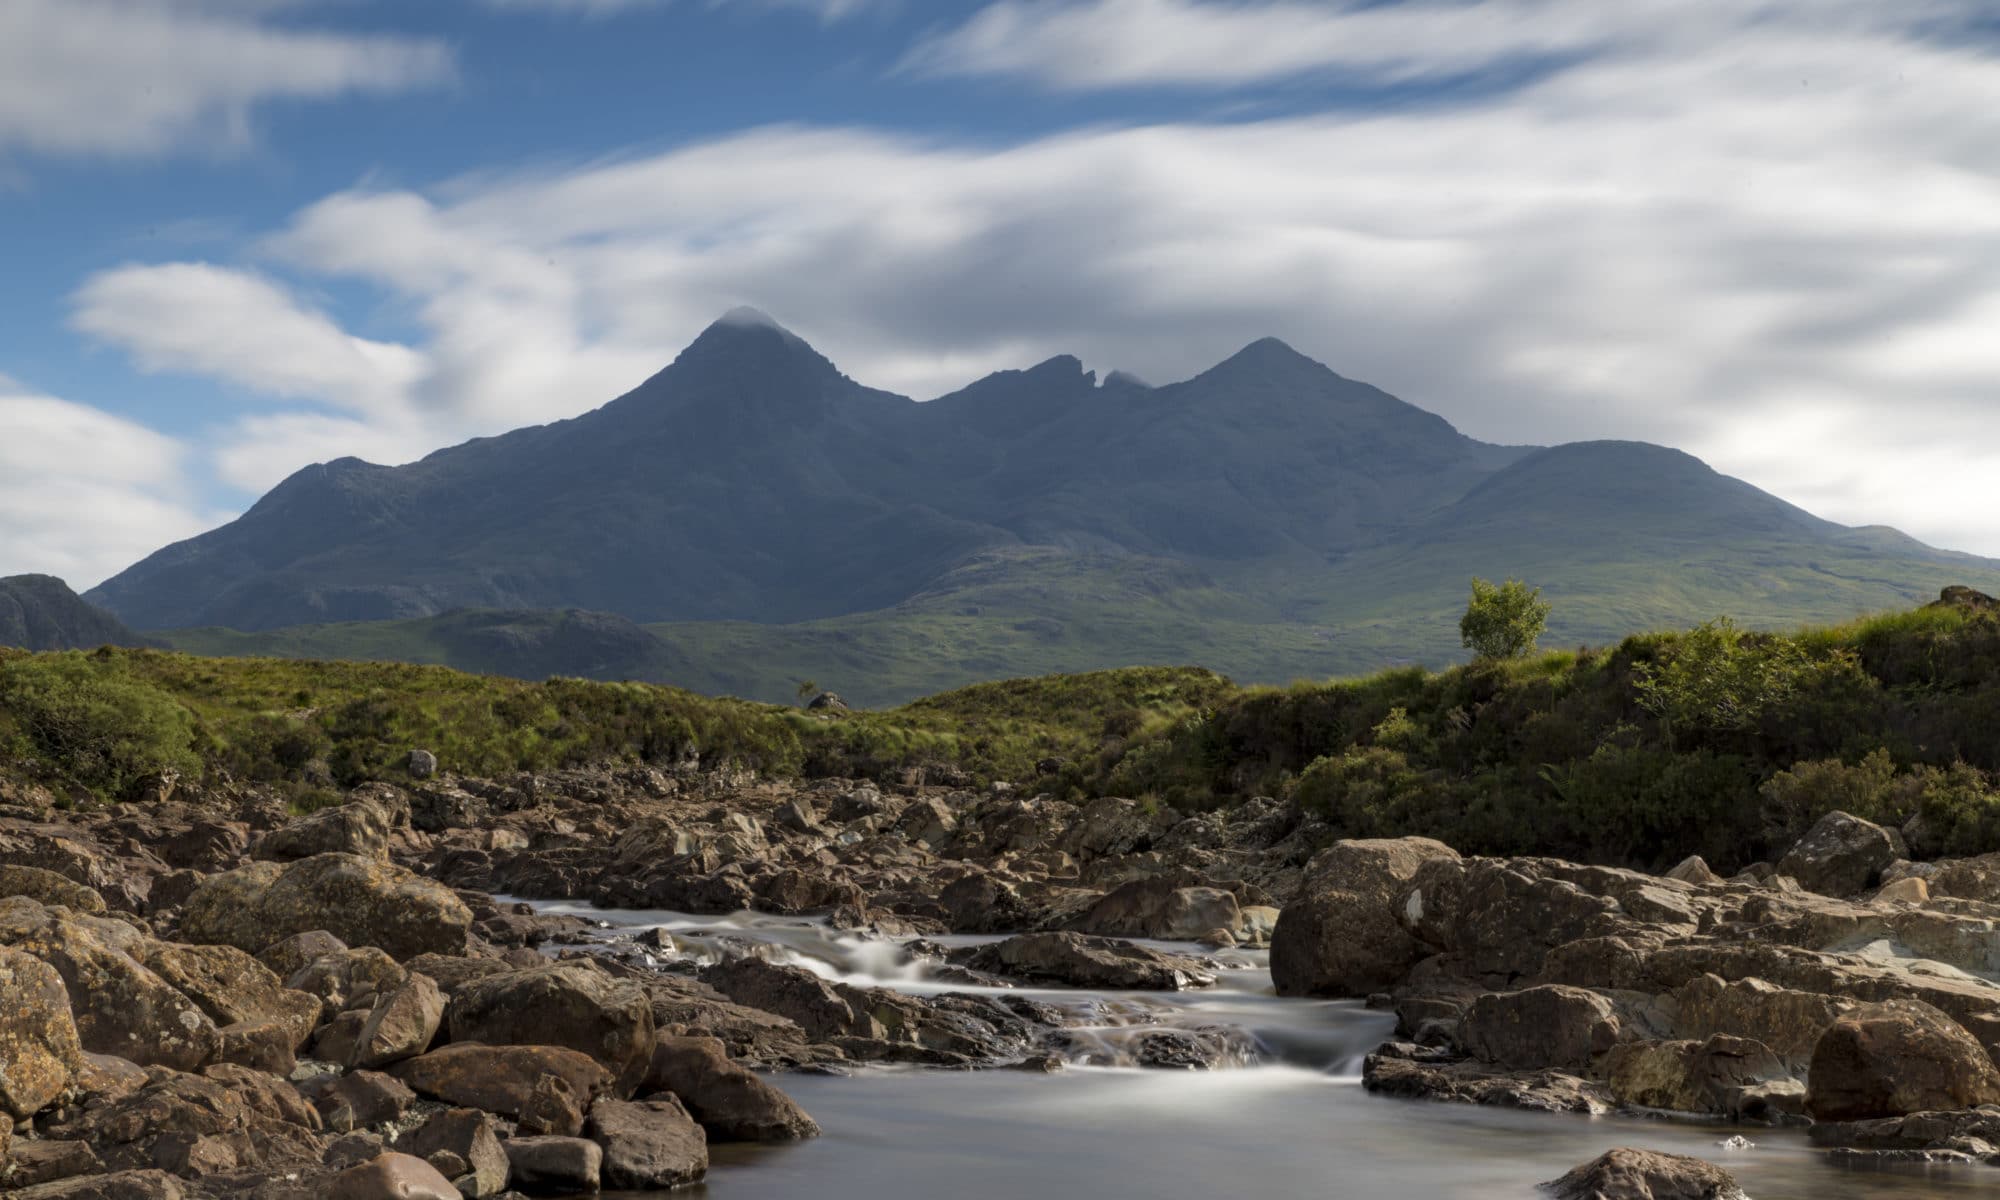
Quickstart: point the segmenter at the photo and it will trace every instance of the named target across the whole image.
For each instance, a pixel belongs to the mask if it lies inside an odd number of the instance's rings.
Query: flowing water
[[[1351,1003],[1277,998],[1262,953],[1229,952],[1217,987],[1174,995],[1021,989],[1023,993],[1070,1008],[1094,1026],[1077,1040],[1076,1063],[1058,1074],[861,1067],[849,1076],[789,1075],[775,1080],[823,1125],[822,1138],[785,1148],[716,1146],[707,1185],[678,1195],[730,1200],[1068,1200],[1174,1200],[1199,1197],[1483,1200],[1537,1196],[1535,1186],[1616,1145],[1694,1154],[1730,1168],[1754,1200],[2000,1195],[2000,1167],[1846,1168],[1811,1147],[1798,1131],[1634,1119],[1551,1115],[1371,1097],[1359,1084],[1360,1058],[1389,1034],[1393,1019]],[[693,958],[754,952],[850,983],[920,993],[979,990],[936,978],[933,963],[910,959],[894,941],[856,939],[804,921],[744,914],[724,919],[538,902],[540,911],[579,915],[627,929],[665,928]],[[1191,1026],[1231,1025],[1250,1033],[1260,1049],[1253,1062],[1217,1071],[1145,1070],[1116,1066],[1119,1044],[1140,1021]],[[1754,1148],[1725,1148],[1732,1135],[1747,1137]],[[939,938],[953,945],[992,939]]]

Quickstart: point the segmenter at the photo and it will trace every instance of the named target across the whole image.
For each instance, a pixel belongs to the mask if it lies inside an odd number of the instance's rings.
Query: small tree
[[[1499,586],[1475,576],[1471,582],[1471,600],[1460,624],[1463,645],[1473,651],[1476,658],[1484,660],[1511,659],[1532,652],[1545,628],[1552,605],[1541,599],[1539,588],[1531,588],[1519,580],[1509,580]]]
[[[819,692],[819,686],[815,680],[808,678],[799,680],[796,690],[796,694],[801,701],[807,700]]]

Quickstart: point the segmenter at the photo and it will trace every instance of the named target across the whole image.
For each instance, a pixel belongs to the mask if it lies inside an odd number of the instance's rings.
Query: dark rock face
[[[83,600],[60,579],[43,575],[25,575],[0,578],[0,646],[13,646],[35,651],[90,649],[105,645],[128,646],[151,646],[160,644],[133,632],[110,613]]]
[[[1420,866],[1434,859],[1458,859],[1455,851],[1432,839],[1346,840],[1319,854],[1309,865],[1298,898],[1281,910],[1271,944],[1271,972],[1279,995],[1364,996],[1393,986],[1428,951],[1399,924],[1395,910]]]
[[[515,1186],[532,1194],[572,1195],[599,1191],[602,1181],[603,1151],[596,1142],[576,1137],[539,1135],[509,1139],[503,1144],[510,1163],[510,1179]]]
[[[372,1071],[353,1071],[346,1074],[316,1076],[298,1085],[299,1092],[309,1100],[327,1129],[340,1134],[400,1119],[417,1098],[410,1088],[395,1078]]]
[[[602,1149],[602,1183],[613,1189],[668,1189],[692,1183],[705,1176],[708,1166],[708,1150],[703,1128],[695,1122],[677,1099],[670,1097],[639,1102],[599,1099],[591,1109],[584,1133]]]
[[[1825,815],[1775,864],[1778,874],[1791,876],[1805,889],[1831,896],[1855,896],[1877,885],[1885,867],[1909,855],[1900,833],[1836,810]]]
[[[467,1200],[479,1200],[499,1194],[505,1189],[509,1172],[509,1162],[490,1115],[472,1108],[451,1108],[436,1113],[416,1127],[397,1137],[396,1150],[423,1159],[447,1177]]]
[[[611,1073],[619,1094],[628,1095],[640,1084],[650,1064],[654,1038],[653,1010],[643,991],[629,983],[614,980],[587,961],[533,968],[478,981],[460,989],[451,1001],[447,1021],[453,1042],[564,1046],[592,1056]]]
[[[1556,985],[1544,985],[1509,993],[1489,993],[1476,998],[1461,1021],[1460,1041],[1475,1058],[1498,1066],[1530,1069],[1546,1067],[1582,1071],[1617,1042],[1619,1027],[1611,1001],[1585,989]]]
[[[194,940],[232,945],[254,954],[292,935],[324,929],[351,946],[374,946],[399,959],[429,952],[462,953],[472,914],[449,889],[396,866],[349,854],[328,852],[285,865],[260,861],[208,878],[188,901],[182,920],[183,930]]]
[[[713,1037],[659,1036],[642,1092],[669,1091],[681,1100],[690,1116],[705,1130],[711,1142],[778,1142],[818,1136],[820,1127],[784,1093],[764,1079],[729,1060],[723,1042]]]
[[[2000,1076],[1982,1045],[1947,1015],[1919,1001],[1897,1000],[1866,1006],[1839,1018],[1815,1046],[1807,1078],[1806,1110],[1817,1120],[1853,1121],[2000,1103]]]
[[[1201,960],[1169,954],[1119,940],[1069,932],[1023,934],[980,948],[966,958],[966,964],[977,970],[1085,988],[1121,990],[1179,990],[1213,985],[1216,976]]]
[[[1744,1194],[1729,1172],[1698,1158],[1618,1147],[1542,1186],[1557,1200],[1745,1200]]]

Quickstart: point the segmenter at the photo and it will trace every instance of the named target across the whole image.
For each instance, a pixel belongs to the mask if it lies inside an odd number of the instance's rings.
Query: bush
[[[116,658],[69,652],[8,659],[0,664],[0,711],[13,727],[17,752],[39,763],[46,772],[78,784],[104,798],[121,798],[147,774],[170,770],[194,777],[203,766],[193,749],[195,722],[191,713],[163,691],[131,676]]]
[[[1471,599],[1460,625],[1462,644],[1473,651],[1476,658],[1494,660],[1513,659],[1532,652],[1545,626],[1552,606],[1541,599],[1539,589],[1532,589],[1519,580],[1509,580],[1498,586],[1476,576],[1471,582]]]

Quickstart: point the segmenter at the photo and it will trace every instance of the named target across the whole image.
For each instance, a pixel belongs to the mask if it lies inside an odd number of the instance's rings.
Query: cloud
[[[639,382],[726,307],[749,302],[772,312],[865,382],[925,397],[1062,351],[1159,381],[1183,377],[1267,333],[1448,417],[1472,434],[1509,443],[1631,436],[1678,445],[1837,520],[1894,523],[1938,543],[2000,554],[2000,527],[1979,504],[2000,438],[1991,280],[2000,274],[1999,64],[1987,43],[1935,35],[1956,5],[1730,1],[1723,19],[1665,20],[1681,3],[1545,0],[1548,15],[1582,13],[1605,46],[1516,86],[1456,100],[1233,123],[1086,128],[1004,144],[840,128],[768,127],[645,156],[456,181],[426,191],[354,189],[310,205],[256,248],[270,269],[364,293],[412,320],[406,349],[421,360],[376,407],[346,403],[339,428],[249,423],[217,435],[234,461],[288,469],[388,434],[393,458],[414,458],[450,438],[574,415]],[[233,380],[286,379],[285,339],[248,337],[219,350],[196,328],[128,322],[99,331],[154,361]],[[315,325],[327,363],[375,362]],[[1464,69],[1463,47],[1430,46],[1429,73]],[[319,365],[307,383],[336,393],[352,367]],[[1490,0],[1452,10],[1523,15],[1528,0]]]
[[[36,393],[0,375],[0,459],[0,576],[28,572],[59,574],[79,589],[87,588],[165,544],[194,535],[220,518],[198,511],[191,500],[185,450],[176,440],[100,410]]]
[[[442,42],[424,38],[352,35],[274,26],[270,13],[287,5],[278,0],[8,0],[0,5],[0,151],[15,149],[50,155],[155,156],[189,148],[236,149],[251,141],[251,115],[259,104],[281,100],[325,100],[352,94],[389,93],[446,82],[453,74],[452,54]]]
[[[770,9],[793,9],[811,13],[830,23],[870,10],[883,10],[900,4],[902,0],[701,0],[707,7],[713,9],[750,7]],[[489,7],[514,10],[537,10],[600,17],[622,12],[665,8],[675,0],[483,0]]]

